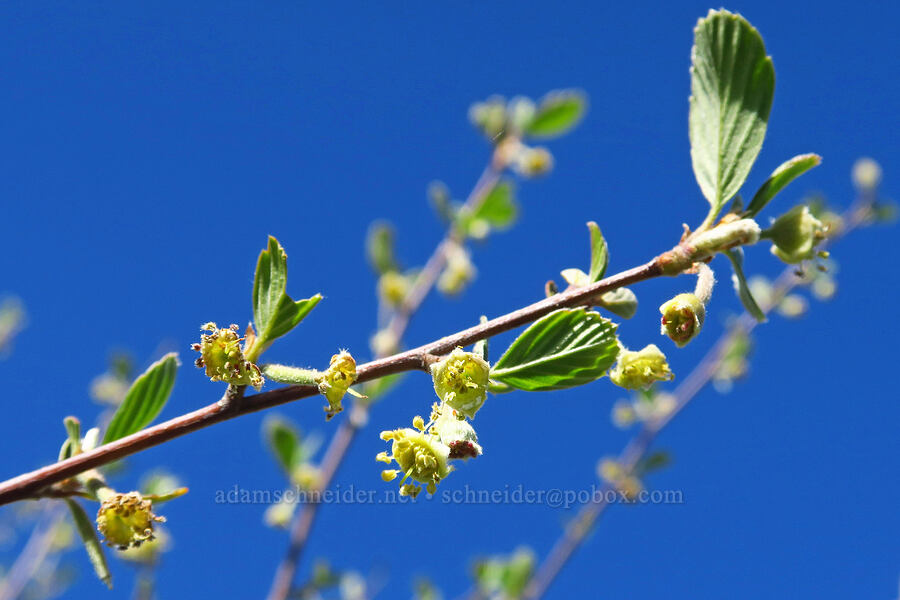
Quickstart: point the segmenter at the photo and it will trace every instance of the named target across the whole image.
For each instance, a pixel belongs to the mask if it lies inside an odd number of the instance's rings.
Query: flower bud
[[[370,347],[372,351],[376,356],[381,357],[387,356],[398,351],[399,346],[399,342],[396,335],[389,329],[384,329],[379,331],[370,338]]]
[[[500,96],[492,96],[484,102],[477,102],[472,105],[469,110],[469,119],[472,124],[481,131],[483,135],[492,141],[499,137],[505,131],[507,119],[506,106],[506,102],[504,98]]]
[[[521,176],[527,178],[542,176],[547,174],[552,170],[554,163],[553,157],[549,150],[543,147],[537,147],[531,148],[523,145],[519,152],[516,155],[512,165],[513,170]]]
[[[435,436],[412,428],[404,428],[381,432],[381,439],[392,442],[390,455],[384,452],[380,453],[375,459],[381,462],[397,462],[400,470],[384,470],[381,477],[386,481],[392,480],[399,474],[404,474],[401,483],[401,494],[415,497],[422,488],[414,484],[403,484],[407,478],[425,485],[429,494],[435,494],[436,485],[453,470],[448,464],[450,449]]]
[[[282,497],[279,502],[270,505],[265,511],[263,517],[264,522],[267,526],[280,529],[287,529],[291,522],[297,505],[296,502],[289,501]]]
[[[877,188],[881,181],[882,175],[882,170],[879,164],[874,160],[870,158],[861,158],[854,163],[852,170],[852,179],[855,187],[860,190],[865,191],[871,191]]]
[[[477,443],[478,437],[473,427],[466,421],[464,417],[448,406],[436,409],[439,415],[434,421],[431,430],[450,451],[448,458],[453,459],[463,459],[474,458],[482,454],[482,447]]]
[[[660,306],[661,317],[661,333],[674,341],[678,347],[683,347],[700,332],[705,318],[705,307],[698,297],[691,293],[682,293]]]
[[[638,478],[632,475],[618,461],[608,458],[604,458],[598,465],[598,474],[600,478],[616,489],[629,501],[634,501],[643,489],[643,485]]]
[[[411,286],[409,278],[393,270],[385,272],[379,279],[377,285],[379,298],[386,304],[393,307],[397,307],[401,305],[405,299]]]
[[[328,405],[325,409],[328,420],[343,410],[342,403],[342,398],[356,378],[356,363],[352,356],[345,350],[331,357],[330,364],[327,370],[317,380],[319,392],[327,398]]]
[[[205,368],[206,375],[213,381],[222,381],[232,385],[250,385],[258,390],[263,386],[264,380],[258,366],[246,359],[240,342],[244,339],[237,335],[238,325],[233,325],[229,328],[219,329],[215,323],[210,322],[203,325],[200,329],[211,333],[201,335],[201,342],[192,346],[194,350],[200,352],[201,357],[196,360],[195,365],[199,368]]]
[[[472,418],[485,402],[489,380],[490,366],[486,361],[472,353],[463,351],[460,347],[456,349],[431,367],[435,391],[440,399],[452,408],[458,411],[467,418]]]
[[[811,214],[808,207],[798,205],[777,219],[765,233],[765,237],[773,240],[772,253],[786,263],[792,264],[813,258],[815,246],[824,238],[824,225]]]
[[[321,470],[314,465],[305,462],[296,466],[291,473],[291,481],[300,488],[306,490],[313,490],[317,488],[321,481]]]
[[[617,363],[609,374],[611,381],[618,386],[628,389],[647,389],[658,381],[671,381],[674,377],[663,353],[655,344],[650,344],[639,351],[632,351],[624,350],[620,352]]]
[[[514,131],[518,134],[525,130],[533,120],[536,112],[536,107],[533,101],[528,97],[517,96],[510,100],[507,107],[508,121]]]
[[[469,282],[473,280],[476,274],[476,269],[472,263],[467,250],[458,244],[453,244],[448,247],[446,257],[446,265],[438,280],[437,285],[438,289],[443,293],[447,295],[455,295],[461,292]]]
[[[140,493],[135,491],[127,493],[114,493],[103,501],[98,511],[96,521],[99,532],[104,536],[106,545],[117,547],[122,550],[127,548],[140,546],[143,542],[154,539],[154,523],[166,521],[163,517],[157,516],[152,512],[152,502],[143,498]]]

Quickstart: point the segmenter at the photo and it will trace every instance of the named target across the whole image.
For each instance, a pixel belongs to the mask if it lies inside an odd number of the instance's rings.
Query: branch
[[[93,468],[98,467],[220,422],[318,394],[316,386],[288,386],[247,397],[229,406],[227,402],[217,402],[70,458],[21,475],[0,483],[0,506],[37,495],[43,488]],[[656,258],[646,263],[604,279],[589,286],[560,293],[482,324],[477,325],[422,346],[363,364],[357,368],[357,382],[361,383],[401,372],[426,369],[426,354],[442,355],[448,353],[458,346],[466,346],[480,340],[500,334],[536,320],[555,310],[586,305],[603,293],[661,275],[664,271]]]
[[[725,332],[695,368],[674,391],[675,404],[673,409],[664,417],[654,422],[647,422],[620,453],[618,461],[626,472],[632,473],[639,462],[644,458],[658,435],[712,379],[736,335],[748,335],[760,323],[746,311],[729,330]],[[596,523],[610,505],[605,499],[608,494],[602,493],[597,501],[584,505],[554,545],[528,584],[522,596],[524,600],[535,600],[542,597],[571,557],[585,540]],[[864,224],[871,214],[871,202],[860,199],[844,215],[844,227],[822,246],[829,245]],[[779,276],[773,286],[772,298],[767,306],[761,307],[765,313],[769,312],[794,288],[802,282],[795,273],[796,267],[788,266]],[[604,485],[604,492],[612,490],[612,486]]]

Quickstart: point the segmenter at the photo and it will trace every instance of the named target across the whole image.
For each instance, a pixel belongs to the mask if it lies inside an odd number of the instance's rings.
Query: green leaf
[[[619,345],[615,333],[617,326],[597,313],[580,308],[558,310],[535,322],[516,339],[492,368],[490,378],[496,381],[525,391],[544,391],[568,388],[588,383],[602,377],[614,363],[619,350]]]
[[[762,37],[744,18],[724,10],[710,11],[707,17],[699,21],[694,31],[695,39],[692,55],[689,128],[693,169],[702,192],[712,206],[710,221],[743,184],[761,148],[765,134],[774,92],[774,70],[771,60],[766,54]]]
[[[602,294],[597,302],[598,305],[615,314],[625,319],[631,319],[636,313],[638,306],[638,301],[635,294],[628,288],[624,287]]]
[[[61,446],[58,456],[58,461],[62,461],[70,458],[73,454],[72,448],[72,444],[71,440],[67,438]]]
[[[276,339],[286,334],[305,318],[321,299],[321,295],[316,295],[308,299],[295,301],[285,292],[287,277],[287,255],[275,237],[269,236],[268,250],[263,250],[259,257],[253,287],[253,309],[257,337],[251,361],[255,358]]]
[[[76,454],[81,452],[81,427],[80,422],[75,416],[69,416],[64,418],[64,425],[67,432],[69,447],[69,455]]]
[[[285,473],[290,477],[295,467],[301,462],[302,456],[300,434],[294,426],[284,419],[277,417],[271,417],[265,421],[265,435],[267,444]]]
[[[112,576],[109,570],[103,548],[96,534],[93,521],[88,516],[80,504],[71,499],[65,499],[70,510],[76,528],[83,542],[90,561],[98,577],[108,588],[112,589]]]
[[[609,259],[608,248],[604,238],[600,229],[596,222],[591,221],[587,223],[590,232],[591,258],[589,273],[589,279],[591,283],[599,281],[602,279],[607,269]]]
[[[399,269],[394,256],[394,229],[386,222],[378,221],[371,225],[367,234],[366,245],[367,257],[374,270],[379,274]],[[429,194],[433,199],[432,191],[433,183],[429,190]],[[440,183],[442,192],[447,189]],[[440,194],[440,198],[445,198],[445,194]]]
[[[725,253],[731,262],[734,270],[734,283],[737,294],[747,312],[760,322],[765,322],[766,318],[765,314],[761,309],[752,295],[748,286],[743,270],[743,250],[740,248],[734,248],[726,251]]]
[[[635,471],[638,476],[642,476],[669,466],[672,462],[671,456],[668,452],[660,450],[653,453],[642,459],[636,466]]]
[[[182,486],[163,493],[155,494],[150,494],[144,495],[145,499],[151,500],[155,505],[167,502],[180,497],[188,493],[189,489]]]
[[[103,440],[104,445],[141,430],[156,418],[169,398],[174,385],[177,368],[179,363],[177,353],[169,353],[154,363],[141,375],[136,379],[129,389],[123,401],[114,414],[106,430]]]
[[[472,220],[482,219],[494,228],[500,229],[508,227],[513,223],[517,215],[518,209],[514,196],[514,189],[509,181],[500,181],[494,186],[471,216]]]
[[[795,179],[807,171],[821,163],[821,156],[814,154],[805,154],[796,156],[785,162],[774,171],[755,194],[743,216],[752,218],[756,215],[785,187]]]
[[[533,119],[529,123],[525,130],[526,135],[538,138],[552,138],[560,136],[571,130],[581,119],[586,109],[587,101],[583,93],[573,90],[563,90],[547,94],[542,100]]]

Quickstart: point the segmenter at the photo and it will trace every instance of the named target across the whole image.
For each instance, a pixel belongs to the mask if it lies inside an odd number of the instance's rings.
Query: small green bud
[[[780,302],[776,310],[783,316],[789,318],[797,318],[802,316],[808,311],[808,303],[805,298],[797,294],[787,294]]]
[[[484,136],[493,141],[500,137],[505,132],[507,120],[506,103],[505,99],[501,96],[492,96],[483,102],[477,102],[472,105],[469,110],[469,120],[475,127],[481,131]]]
[[[531,178],[546,175],[552,170],[554,164],[554,160],[552,155],[546,147],[530,147],[522,145],[515,157],[511,166],[514,171],[521,176],[527,178]]]
[[[477,271],[471,261],[468,251],[459,244],[451,244],[446,251],[446,265],[437,282],[438,290],[447,295],[457,295],[475,278]]]
[[[854,163],[852,170],[852,179],[855,187],[862,191],[871,191],[877,188],[881,182],[882,174],[882,170],[879,164],[874,160],[870,158],[861,158]]]
[[[639,479],[630,474],[617,460],[606,458],[601,460],[598,466],[598,474],[600,478],[619,491],[629,500],[635,500],[643,489],[643,486]]]
[[[618,400],[613,407],[611,417],[615,426],[621,429],[625,429],[632,426],[636,422],[637,418],[633,405],[629,402],[624,400]]]
[[[458,411],[467,418],[472,418],[485,402],[489,380],[490,367],[488,363],[475,354],[456,348],[448,355],[438,362],[430,366],[435,390],[439,398],[452,408]]]
[[[508,104],[507,110],[509,123],[514,131],[519,134],[525,130],[533,120],[536,112],[536,107],[534,102],[528,97],[518,96],[511,99]]]
[[[409,278],[393,270],[384,273],[378,280],[377,289],[379,298],[387,305],[393,307],[397,307],[401,305],[405,299],[411,287],[411,282]]]
[[[305,462],[296,466],[291,473],[291,481],[300,488],[306,490],[311,490],[316,489],[321,481],[321,470],[314,465]]]
[[[154,539],[154,523],[166,521],[163,517],[158,516],[153,513],[152,501],[144,499],[140,493],[133,491],[128,493],[112,493],[102,503],[98,511],[96,520],[98,529],[103,536],[107,545],[123,550],[132,547],[137,547],[147,541]]]
[[[807,206],[798,205],[777,219],[763,235],[773,241],[772,253],[783,261],[789,264],[794,264],[815,257],[815,247],[824,237],[825,228],[821,221],[814,217]]]
[[[399,346],[399,342],[395,334],[389,329],[384,329],[379,331],[370,338],[370,347],[372,351],[376,356],[381,357],[387,356],[398,351]]]
[[[413,484],[402,484],[408,478],[425,485],[429,494],[435,494],[437,484],[453,470],[448,464],[450,448],[441,442],[435,435],[428,434],[416,429],[405,428],[381,432],[380,439],[392,442],[390,455],[384,452],[378,454],[377,461],[390,463],[395,460],[400,467],[399,471],[388,470],[382,471],[382,478],[386,481],[392,480],[402,472],[401,495],[416,496],[421,488]]]
[[[705,319],[705,307],[698,297],[691,293],[682,293],[660,306],[661,317],[661,333],[674,341],[678,347],[683,347],[699,333]]]
[[[291,522],[297,505],[295,502],[287,501],[282,497],[279,502],[272,504],[265,510],[263,518],[265,524],[270,527],[281,529],[287,529]]]
[[[647,389],[656,382],[673,380],[674,376],[670,369],[665,356],[661,350],[654,344],[650,344],[638,352],[625,350],[619,353],[617,365],[609,372],[610,380],[618,386],[628,389]]]
[[[200,352],[201,357],[196,360],[195,365],[199,368],[205,368],[206,375],[213,381],[221,381],[234,385],[250,385],[259,390],[263,385],[264,381],[259,367],[246,359],[241,343],[244,339],[237,335],[238,325],[233,325],[229,328],[223,328],[219,329],[215,323],[210,322],[203,325],[200,329],[211,333],[201,335],[201,342],[192,346],[194,350]]]
[[[328,404],[325,408],[327,420],[343,410],[342,398],[356,379],[356,362],[346,349],[341,352],[332,356],[327,370],[319,376],[317,381],[319,392],[326,397]]]
[[[830,300],[835,294],[837,290],[837,284],[834,278],[828,275],[822,274],[815,278],[812,284],[812,292],[815,297],[820,300]]]

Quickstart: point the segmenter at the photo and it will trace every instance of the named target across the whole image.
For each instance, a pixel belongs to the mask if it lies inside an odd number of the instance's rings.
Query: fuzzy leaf
[[[494,186],[471,216],[472,220],[482,219],[494,228],[500,229],[511,226],[517,215],[518,208],[515,201],[513,186],[507,181],[501,181]]]
[[[133,382],[123,401],[114,414],[106,430],[103,440],[104,444],[111,442],[141,430],[154,420],[166,403],[172,391],[179,362],[177,353],[169,353],[153,364]]]
[[[587,102],[585,96],[580,92],[572,90],[564,90],[548,94],[543,98],[537,111],[525,130],[526,135],[538,138],[552,138],[561,136],[576,126],[584,114]]]
[[[64,424],[68,437],[68,441],[70,445],[69,450],[69,455],[81,452],[81,425],[79,420],[73,416],[64,417]]]
[[[766,131],[775,85],[774,70],[770,57],[766,56],[764,44],[760,34],[742,17],[724,10],[712,11],[705,18],[700,20],[694,31],[695,41],[692,52],[689,128],[693,169],[701,189],[716,215],[743,184],[761,148]]]
[[[76,528],[83,542],[90,561],[98,577],[108,588],[112,589],[112,578],[102,546],[97,536],[93,521],[89,517],[81,505],[72,499],[65,499],[70,510]]]
[[[589,282],[593,283],[601,280],[605,273],[608,265],[609,257],[608,248],[599,226],[595,222],[591,221],[586,224],[590,231],[591,253],[591,259],[589,273]]]
[[[547,315],[530,326],[515,340],[491,370],[491,379],[521,390],[532,391],[544,391],[568,388],[588,383],[602,377],[615,361],[619,348],[615,332],[617,326],[597,313],[581,309],[562,309]]]
[[[598,305],[613,313],[625,319],[631,319],[636,313],[638,306],[638,301],[636,295],[628,288],[622,287],[601,295],[597,302]]]
[[[744,218],[751,218],[758,214],[781,190],[799,176],[821,163],[821,156],[814,154],[806,154],[796,156],[785,162],[777,168],[773,172],[756,193],[743,215]]]
[[[286,334],[305,318],[322,298],[319,294],[307,299],[295,301],[285,292],[287,277],[286,253],[275,237],[270,236],[267,250],[261,252],[258,260],[253,289],[253,304],[254,320],[257,330],[257,343],[263,350],[276,339]]]
[[[635,471],[641,476],[643,476],[659,470],[668,466],[673,462],[671,456],[668,452],[660,450],[653,453],[640,460],[636,466]]]
[[[398,266],[394,256],[394,232],[392,227],[386,222],[375,222],[370,227],[367,235],[366,244],[367,256],[372,267],[379,275],[389,271],[398,270]]]
[[[302,453],[299,433],[294,426],[284,419],[277,417],[271,417],[265,421],[265,434],[268,445],[281,467],[289,477],[295,468],[302,460]]]
[[[739,298],[745,309],[749,313],[760,322],[765,322],[766,318],[765,314],[761,309],[752,295],[749,288],[742,268],[743,258],[743,250],[740,248],[734,248],[726,251],[725,253],[731,262],[733,267],[735,288]]]

